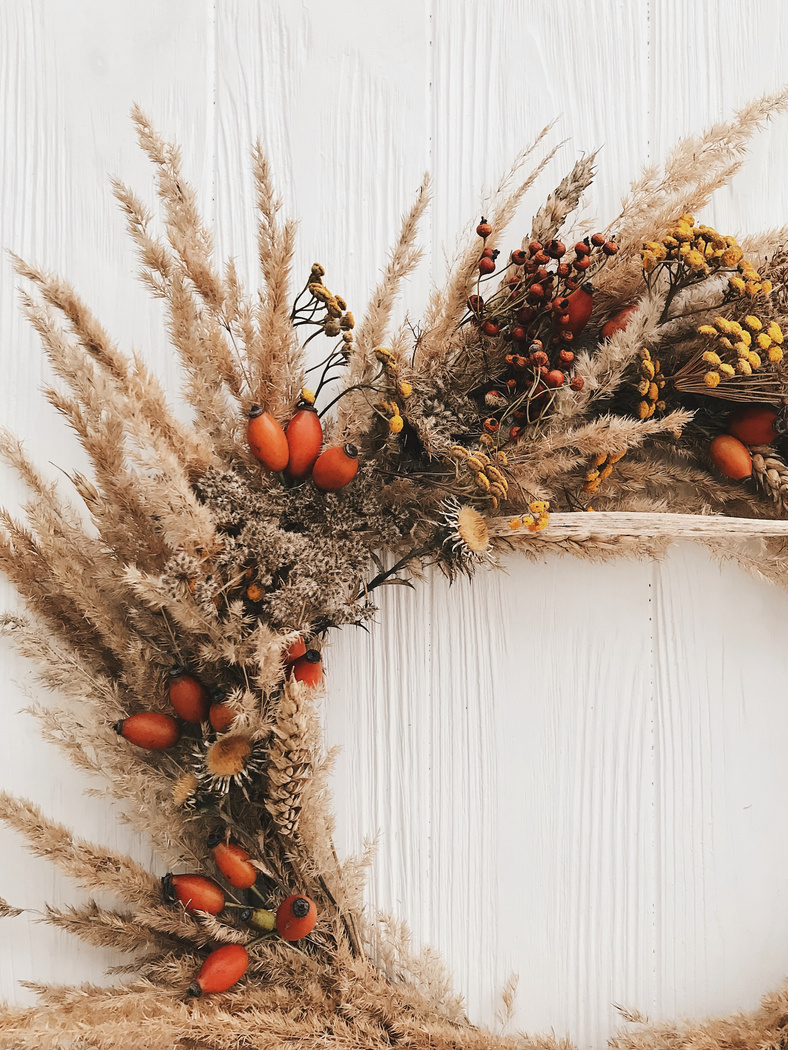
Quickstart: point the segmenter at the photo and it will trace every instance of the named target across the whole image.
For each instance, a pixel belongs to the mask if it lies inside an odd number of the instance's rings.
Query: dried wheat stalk
[[[781,512],[788,512],[788,467],[776,453],[770,447],[754,447],[752,451],[753,474],[757,482],[769,496]]]

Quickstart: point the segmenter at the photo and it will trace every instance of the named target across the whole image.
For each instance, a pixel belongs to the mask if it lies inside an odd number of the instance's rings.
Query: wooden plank
[[[507,561],[508,575],[481,574],[472,585],[431,579],[416,592],[390,588],[372,637],[341,631],[329,652],[330,693],[323,707],[330,742],[343,744],[335,779],[340,845],[349,851],[380,830],[380,849],[369,887],[369,903],[410,919],[415,942],[440,948],[475,1021],[494,1023],[497,994],[512,969],[522,976],[514,1026],[567,1033],[583,1046],[600,1045],[615,1025],[614,1000],[659,1016],[749,1006],[785,969],[786,920],[780,882],[786,859],[774,833],[786,787],[778,746],[784,720],[779,687],[785,669],[772,627],[785,616],[785,598],[692,549],[675,551],[664,564]],[[563,113],[550,142],[568,137],[549,173],[538,179],[512,230],[512,245],[528,230],[530,214],[578,156],[600,145],[599,178],[587,205],[588,222],[605,223],[642,160],[660,158],[676,138],[775,84],[788,16],[776,0],[754,7],[733,2],[563,5],[408,0],[393,12],[350,2],[189,4],[20,2],[0,6],[5,141],[0,202],[4,244],[71,277],[124,345],[138,344],[174,390],[176,382],[158,311],[130,280],[135,267],[104,177],[116,171],[151,198],[148,166],[137,154],[126,113],[134,97],[185,147],[185,163],[218,227],[218,248],[255,270],[248,144],[259,133],[290,209],[301,221],[298,268],[319,259],[358,315],[425,165],[435,173],[436,206],[425,234],[431,258],[408,290],[407,304],[416,317],[457,236],[477,219],[480,193],[541,126]],[[31,681],[20,661],[2,656],[7,731],[0,740],[0,780],[94,838],[150,858],[102,801],[82,799],[80,780],[37,739],[34,725],[13,713],[26,699],[13,680]],[[79,467],[84,459],[33,391],[46,375],[34,340],[14,311],[10,268],[0,261],[3,372],[19,399],[6,405],[6,421],[27,438],[35,459]],[[25,1000],[16,980],[96,979],[114,959],[18,918],[4,923],[0,960],[0,995]],[[783,181],[788,135],[777,123],[734,188],[722,194],[708,218],[734,232],[782,222],[788,211]],[[2,831],[2,895],[25,906],[76,899],[74,889]]]
[[[161,316],[133,277],[138,267],[110,188],[108,174],[119,174],[139,188],[143,198],[152,199],[151,168],[136,146],[129,111],[136,99],[162,127],[184,139],[185,163],[202,191],[213,164],[213,149],[207,150],[212,84],[206,80],[208,33],[205,7],[181,0],[162,6],[153,0],[120,0],[116,3],[9,0],[0,6],[0,102],[4,140],[0,174],[0,225],[3,247],[68,278],[126,350],[137,345],[173,388],[175,367],[165,341]],[[0,738],[0,785],[30,799],[86,837],[129,852],[154,865],[148,844],[120,823],[117,811],[101,799],[84,797],[86,782],[56,750],[40,741],[36,723],[19,709],[41,697],[30,671],[4,644],[0,669],[5,729]],[[35,335],[19,313],[10,259],[0,256],[0,363],[6,391],[1,422],[25,440],[30,455],[55,479],[59,468],[85,469],[86,459],[65,424],[44,401],[39,387],[52,379]],[[87,947],[61,932],[35,923],[33,914],[4,922],[0,943],[0,998],[31,1002],[33,997],[18,982],[102,981],[108,967],[127,960],[120,954]],[[82,899],[71,881],[25,851],[19,837],[1,828],[0,894],[18,905],[36,909]],[[3,466],[3,503],[15,510],[25,493]],[[0,607],[18,607],[13,591],[4,579],[0,583]]]

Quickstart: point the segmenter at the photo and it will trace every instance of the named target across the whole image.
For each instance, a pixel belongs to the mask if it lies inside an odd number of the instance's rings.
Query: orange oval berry
[[[637,308],[637,303],[622,309],[610,317],[601,330],[600,334],[602,339],[608,339],[617,332],[625,330],[633,313]]]
[[[173,708],[181,718],[190,723],[199,723],[205,721],[208,717],[210,706],[210,697],[207,689],[197,678],[187,673],[184,667],[176,665],[169,670],[169,698]]]
[[[247,432],[247,439],[252,455],[269,470],[280,471],[287,467],[289,458],[289,449],[284,431],[276,420],[259,406],[255,405],[250,411]]]
[[[218,993],[228,990],[243,976],[249,966],[249,956],[246,948],[238,944],[226,944],[210,953],[205,960],[195,980],[187,991],[191,997],[198,997],[204,994]]]
[[[204,911],[213,914],[219,914],[225,906],[225,893],[214,880],[201,875],[189,873],[177,875],[169,873],[161,879],[164,899],[168,903],[180,902],[187,912]]]
[[[752,405],[736,410],[730,415],[727,425],[727,432],[746,445],[766,445],[771,443],[779,436],[773,427],[777,417],[777,413],[773,408],[763,405]]]
[[[276,928],[281,937],[288,941],[296,941],[308,935],[315,926],[317,919],[317,911],[314,902],[301,894],[293,894],[286,898],[280,905],[276,914]]]
[[[302,682],[311,687],[318,687],[322,682],[323,673],[322,658],[320,652],[314,649],[309,649],[292,664],[294,680]]]
[[[722,434],[713,439],[709,447],[709,453],[712,461],[719,471],[731,479],[738,480],[751,476],[752,472],[752,459],[748,450],[741,441],[732,435]]]
[[[165,750],[177,744],[181,735],[181,729],[177,722],[172,716],[157,712],[143,712],[130,716],[114,725],[115,732],[122,736],[131,743],[148,750]]]
[[[306,478],[311,472],[323,442],[323,432],[321,422],[315,409],[311,406],[300,408],[288,423],[285,432],[289,453],[287,475],[296,480]]]
[[[561,333],[569,333],[573,336],[577,336],[582,332],[591,316],[593,305],[593,286],[588,282],[571,293],[566,299],[566,308],[565,313],[569,319],[566,323],[559,322],[558,328]]]
[[[318,458],[313,468],[312,477],[317,487],[324,491],[338,491],[347,485],[355,476],[358,470],[358,449],[352,443],[327,449]]]
[[[306,644],[303,638],[299,637],[288,649],[284,657],[285,663],[290,664],[294,663],[297,659],[305,654],[307,650]]]
[[[238,889],[248,889],[256,882],[257,872],[249,860],[250,854],[237,844],[220,841],[212,848],[213,856],[218,868],[229,884]]]
[[[236,712],[230,705],[224,702],[216,702],[210,705],[209,714],[209,720],[211,725],[216,732],[223,732],[231,726],[235,718]]]

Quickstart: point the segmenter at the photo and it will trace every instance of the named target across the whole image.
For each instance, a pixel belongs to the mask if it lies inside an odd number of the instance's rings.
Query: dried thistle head
[[[204,761],[204,770],[201,778],[206,782],[209,788],[223,793],[227,792],[232,784],[243,787],[243,783],[262,770],[261,756],[257,753],[252,738],[246,734],[227,732],[209,745],[205,751],[199,751],[199,757]]]

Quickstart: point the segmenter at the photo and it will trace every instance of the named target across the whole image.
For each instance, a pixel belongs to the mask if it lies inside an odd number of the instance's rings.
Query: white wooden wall
[[[788,598],[685,546],[660,565],[623,563],[601,567],[556,558],[536,567],[510,559],[502,572],[448,588],[441,579],[388,597],[373,635],[343,632],[332,649],[325,717],[329,741],[343,745],[335,776],[340,847],[347,852],[379,833],[380,851],[370,879],[370,904],[409,919],[417,941],[440,948],[475,1021],[494,1024],[499,990],[512,970],[521,976],[514,1027],[568,1034],[583,1047],[601,1045],[617,1024],[613,1002],[640,1009],[653,1018],[747,1008],[788,973],[788,847],[784,631]],[[673,142],[787,79],[788,7],[780,0],[593,0],[545,4],[528,0],[401,0],[396,4],[327,0],[4,0],[0,5],[0,238],[3,246],[70,277],[125,347],[140,347],[176,390],[176,374],[158,309],[133,280],[136,265],[106,178],[117,173],[152,200],[150,173],[136,147],[127,111],[138,100],[165,133],[179,138],[206,212],[217,224],[219,249],[252,271],[253,251],[248,148],[258,135],[269,152],[291,212],[301,218],[299,265],[321,262],[358,317],[424,168],[434,175],[435,203],[424,231],[427,261],[408,289],[406,306],[416,318],[460,230],[477,219],[482,194],[535,132],[556,116],[560,158],[531,196],[511,243],[528,229],[529,214],[581,153],[602,147],[587,213],[606,222],[641,164],[660,159]],[[33,688],[26,666],[3,649],[0,781],[90,837],[150,861],[148,849],[54,752],[37,739],[34,723],[20,712]],[[37,391],[47,374],[35,339],[18,316],[10,262],[0,261],[1,421],[23,436],[38,462],[79,468],[84,457]],[[21,980],[97,980],[117,959],[33,922],[33,915],[0,924],[0,996],[28,1002]],[[726,232],[741,233],[788,222],[788,120],[779,117],[756,145],[748,167],[703,216]],[[0,896],[28,908],[78,899],[73,887],[0,829]],[[3,474],[3,501],[16,506],[21,491]],[[2,583],[0,606],[13,607],[15,595]]]

